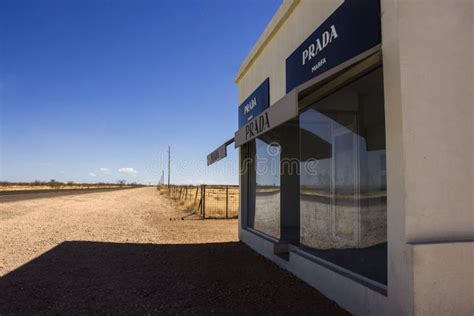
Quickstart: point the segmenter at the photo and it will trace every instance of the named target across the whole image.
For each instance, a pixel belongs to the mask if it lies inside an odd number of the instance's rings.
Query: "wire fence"
[[[168,195],[177,201],[188,210],[192,211],[202,219],[215,219],[220,218],[229,219],[238,217],[239,201],[239,187],[234,185],[204,185],[196,186],[170,185],[167,188]]]

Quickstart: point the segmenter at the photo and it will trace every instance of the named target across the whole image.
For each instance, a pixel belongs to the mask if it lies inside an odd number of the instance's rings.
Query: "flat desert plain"
[[[15,314],[83,314],[87,313],[130,314],[244,314],[346,314],[343,310],[314,289],[238,242],[237,231],[237,220],[181,220],[184,214],[178,203],[153,188],[142,188],[12,201],[0,201],[0,315]]]

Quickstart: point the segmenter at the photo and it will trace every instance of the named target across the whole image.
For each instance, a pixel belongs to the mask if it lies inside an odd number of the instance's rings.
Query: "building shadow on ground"
[[[238,242],[203,244],[181,244],[172,245],[111,243],[70,241],[61,244],[19,268],[0,278],[0,315],[42,313],[61,314],[110,313],[128,314],[132,313],[199,314],[240,314],[244,313],[259,314],[344,314],[340,308],[317,291]]]

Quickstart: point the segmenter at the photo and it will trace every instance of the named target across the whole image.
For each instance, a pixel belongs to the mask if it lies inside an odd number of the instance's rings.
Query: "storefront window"
[[[300,115],[300,243],[302,248],[325,260],[383,284],[387,284],[387,245],[386,158],[382,68],[379,68],[313,105]]]
[[[253,217],[250,222],[250,226],[255,229],[278,239],[280,235],[280,160],[281,148],[274,137],[274,133],[269,133],[255,140],[255,205]]]

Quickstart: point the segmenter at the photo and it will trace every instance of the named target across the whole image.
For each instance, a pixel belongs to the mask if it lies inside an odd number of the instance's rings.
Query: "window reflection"
[[[386,284],[386,242],[387,238],[386,201],[385,133],[382,71],[378,69],[315,104],[300,115],[301,172],[300,179],[300,244],[318,256],[367,277]],[[308,165],[313,160],[317,160],[317,164]]]
[[[275,132],[271,132],[257,139],[255,143],[256,147],[255,161],[256,177],[255,212],[254,218],[253,228],[274,237],[279,238],[280,234],[280,162],[281,146],[276,142]]]

